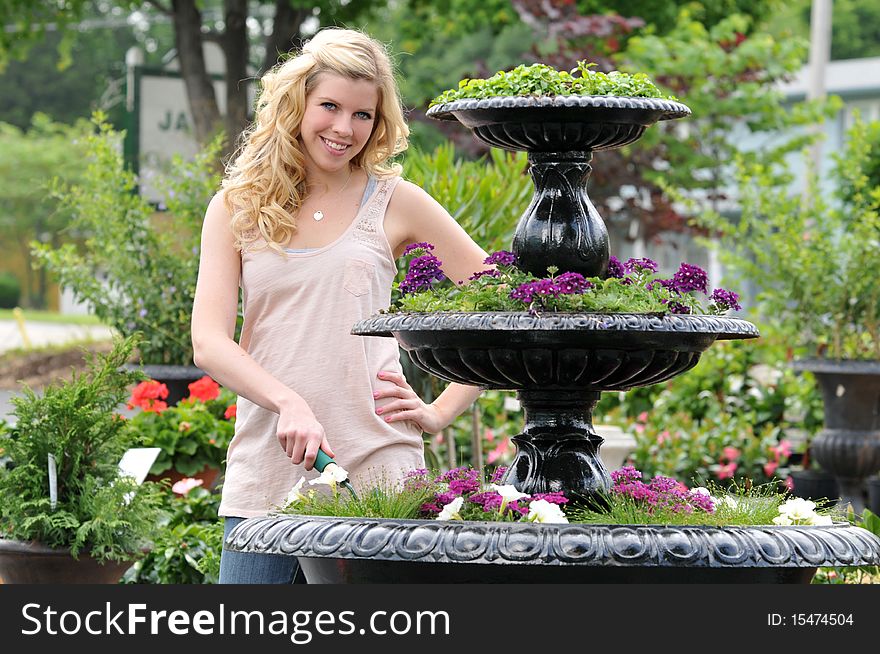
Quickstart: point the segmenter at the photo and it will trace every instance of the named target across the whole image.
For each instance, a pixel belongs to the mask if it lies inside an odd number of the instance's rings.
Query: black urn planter
[[[686,527],[635,525],[601,525],[370,519],[289,515],[245,520],[235,528],[226,544],[230,549],[297,556],[309,583],[809,583],[817,567],[880,564],[880,541],[866,530],[843,523],[830,526]]]
[[[865,479],[880,471],[880,362],[814,359],[794,362],[795,369],[812,372],[822,393],[825,417],[824,426],[811,443],[811,453],[822,468],[836,477],[842,504],[851,504],[855,513],[861,513],[865,507]]]
[[[831,474],[823,470],[807,469],[805,470],[791,470],[790,475],[792,482],[792,495],[814,501],[826,500],[834,503],[840,498],[837,479]]]
[[[880,560],[880,538],[851,525],[731,528],[399,520],[302,516],[276,516],[245,519],[231,532],[224,545],[231,550],[298,556],[309,583],[530,583],[634,583],[808,583],[817,567],[877,564]],[[759,331],[748,321],[718,316],[502,312],[468,313],[381,314],[355,324],[351,333],[366,337],[394,337],[418,367],[445,380],[484,388],[516,391],[525,411],[524,430],[512,439],[518,451],[502,482],[526,493],[562,491],[575,503],[601,506],[611,480],[599,455],[602,439],[592,425],[592,411],[602,391],[620,391],[661,382],[688,371],[715,340],[756,338]],[[458,101],[432,107],[427,116],[442,120],[459,120],[487,145],[528,152],[535,195],[516,227],[513,246],[519,268],[544,277],[549,266],[590,276],[603,276],[609,261],[608,233],[586,192],[593,151],[619,147],[637,140],[652,123],[691,114],[684,104],[660,99],[568,96],[564,97],[505,97]]]
[[[873,477],[868,479],[866,483],[867,489],[867,495],[868,503],[867,508],[876,515],[880,516],[880,477]]]
[[[100,563],[86,554],[81,554],[76,560],[68,550],[55,549],[47,547],[38,543],[4,539],[0,538],[0,583],[9,584],[116,584],[133,562],[108,561]]]

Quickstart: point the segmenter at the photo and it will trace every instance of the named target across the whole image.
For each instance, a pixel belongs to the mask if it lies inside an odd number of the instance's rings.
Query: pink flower
[[[720,465],[717,474],[718,479],[721,480],[725,479],[732,478],[737,468],[737,465],[734,461],[729,463]]]
[[[657,440],[657,444],[661,445],[667,440],[671,437],[669,430],[665,430],[659,434]]]
[[[792,452],[792,447],[790,441],[783,439],[777,447],[772,447],[771,449],[774,453],[777,459],[782,458],[789,458]]]
[[[487,463],[491,464],[493,463],[507,454],[510,448],[510,442],[509,438],[505,438],[502,442],[497,445],[493,450],[488,453],[487,458]]]
[[[647,422],[648,418],[648,414],[645,410],[645,412],[640,413],[637,418],[637,421],[643,423]]]
[[[792,491],[794,490],[794,483],[792,478],[788,477],[784,482],[784,486],[785,486],[787,490]]]
[[[771,461],[766,463],[763,467],[764,472],[767,477],[772,477],[776,470],[779,464],[775,461]]]
[[[175,483],[172,487],[172,491],[177,494],[185,495],[195,488],[200,486],[204,483],[203,480],[194,478],[186,477]]]
[[[724,458],[731,462],[737,460],[740,455],[740,450],[731,446],[723,448],[723,454]]]

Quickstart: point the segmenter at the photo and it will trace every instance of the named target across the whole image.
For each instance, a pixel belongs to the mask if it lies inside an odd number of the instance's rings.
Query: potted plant
[[[7,462],[0,474],[0,577],[6,583],[115,583],[134,559],[141,555],[155,524],[160,493],[154,483],[137,484],[135,479],[120,475],[118,465],[125,451],[140,444],[137,435],[115,410],[127,395],[127,387],[140,377],[139,373],[119,370],[133,350],[135,339],[118,340],[109,354],[92,356],[86,373],[74,374],[73,379],[47,386],[40,395],[26,387],[21,397],[12,398],[14,423],[1,438]]]
[[[776,171],[758,164],[738,163],[741,215],[735,222],[714,214],[703,215],[700,222],[718,233],[722,260],[735,271],[754,280],[758,287],[757,305],[767,320],[778,323],[787,334],[792,348],[804,356],[793,363],[796,369],[812,373],[823,395],[825,425],[811,442],[810,455],[838,480],[842,501],[851,504],[857,513],[864,508],[864,479],[880,470],[880,414],[876,411],[880,390],[880,260],[880,218],[876,207],[880,206],[880,187],[870,185],[868,127],[858,119],[848,133],[843,151],[835,155],[835,164],[831,173],[835,196],[826,200],[816,179],[810,182],[805,195],[792,194],[787,170]]]
[[[227,449],[233,435],[236,412],[236,397],[228,389],[222,388],[207,375],[189,384],[189,395],[170,407],[165,400],[167,393],[166,385],[154,380],[143,381],[135,387],[128,401],[128,407],[142,409],[130,419],[130,427],[141,437],[144,447],[157,447],[161,450],[150,470],[149,480],[168,479],[172,484],[188,476],[202,480],[208,489],[212,486],[223,468]]]
[[[125,164],[117,135],[99,112],[93,118],[98,132],[88,137],[85,175],[74,185],[53,185],[52,192],[58,197],[61,209],[71,214],[69,230],[72,240],[54,249],[49,243],[33,243],[36,260],[57,276],[61,285],[72,289],[77,299],[88,304],[97,317],[123,334],[145,333],[137,349],[146,374],[165,383],[169,390],[168,404],[173,404],[186,395],[187,385],[204,374],[193,366],[189,324],[198,268],[200,232],[205,207],[219,184],[217,163],[221,144],[217,139],[189,163],[176,158],[172,171],[155,185],[164,190],[164,201],[157,208],[138,193],[138,178]]]

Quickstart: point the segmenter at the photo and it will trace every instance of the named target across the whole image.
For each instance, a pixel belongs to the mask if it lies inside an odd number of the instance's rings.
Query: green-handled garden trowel
[[[341,468],[332,458],[321,449],[320,448],[315,459],[314,467],[319,473],[323,473],[326,467],[330,465],[336,466]],[[339,484],[348,490],[354,499],[359,501],[359,498],[349,480],[347,478],[344,480],[339,482]]]

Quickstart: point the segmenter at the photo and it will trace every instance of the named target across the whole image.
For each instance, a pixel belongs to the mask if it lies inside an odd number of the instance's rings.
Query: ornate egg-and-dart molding
[[[651,98],[616,96],[590,96],[570,95],[568,96],[501,96],[478,99],[463,99],[432,106],[425,114],[429,117],[442,120],[456,120],[453,112],[490,109],[570,108],[590,108],[629,109],[665,112],[656,120],[669,120],[689,116],[692,112],[687,106],[680,102],[658,98]]]
[[[742,319],[722,316],[668,314],[664,315],[618,313],[614,314],[586,313],[550,313],[535,315],[525,312],[446,312],[420,313],[407,312],[382,314],[360,321],[353,326],[352,335],[389,335],[394,332],[417,331],[539,331],[653,332],[708,334],[717,334],[719,339],[730,339],[755,338],[759,336],[758,329],[751,323]]]
[[[711,567],[800,567],[880,565],[880,541],[863,529],[842,523],[829,526],[681,527],[637,525],[622,526],[573,524],[555,525],[520,523],[404,520],[301,516],[290,515],[248,519],[236,526],[225,543],[230,550],[312,557],[426,563],[450,563],[567,566]]]

